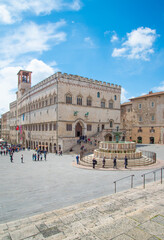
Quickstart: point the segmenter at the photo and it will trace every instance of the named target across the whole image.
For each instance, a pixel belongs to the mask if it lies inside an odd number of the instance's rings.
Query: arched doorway
[[[75,137],[79,137],[82,136],[82,127],[80,123],[79,122],[76,124],[75,131]]]
[[[48,152],[48,143],[46,142],[45,150]]]
[[[55,153],[57,149],[56,148],[56,143],[54,143],[54,151]]]
[[[49,151],[52,152],[52,144],[50,143],[49,147]]]
[[[105,137],[105,141],[112,141],[112,135],[111,134],[107,134]]]
[[[150,144],[154,144],[154,137],[150,137]]]

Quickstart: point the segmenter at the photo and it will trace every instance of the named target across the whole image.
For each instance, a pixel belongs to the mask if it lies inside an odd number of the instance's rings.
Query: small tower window
[[[117,98],[117,95],[114,95],[114,99],[116,102]]]
[[[97,97],[100,98],[100,92],[97,92]]]

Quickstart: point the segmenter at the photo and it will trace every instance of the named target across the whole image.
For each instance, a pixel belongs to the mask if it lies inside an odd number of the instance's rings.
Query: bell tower
[[[31,71],[21,70],[20,70],[17,75],[18,75],[18,92],[21,96],[25,93],[24,92],[31,88],[31,73],[32,73]]]

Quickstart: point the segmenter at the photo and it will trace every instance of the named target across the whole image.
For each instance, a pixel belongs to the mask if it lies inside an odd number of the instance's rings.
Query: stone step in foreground
[[[107,239],[118,240],[151,240],[164,239],[164,183],[163,185],[158,182],[155,183],[147,184],[145,189],[139,187],[115,194],[103,197],[71,206],[61,209],[30,217],[12,222],[5,223],[0,225],[0,240],[35,240],[83,240],[103,240]]]

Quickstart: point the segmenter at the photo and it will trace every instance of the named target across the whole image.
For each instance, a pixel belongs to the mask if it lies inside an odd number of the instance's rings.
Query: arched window
[[[93,98],[89,97],[87,99],[87,106],[92,106],[92,99]]]
[[[100,92],[97,92],[97,97],[100,98]]]
[[[110,128],[113,128],[113,122],[114,121],[110,120]]]
[[[55,94],[54,99],[54,104],[56,104],[56,103],[57,98]]]
[[[109,102],[109,109],[113,109],[113,101],[111,99]]]
[[[77,98],[77,105],[82,105],[82,98],[83,97],[79,96]]]
[[[101,101],[101,108],[105,108],[105,100],[103,98]]]
[[[72,95],[71,94],[67,94],[66,97],[66,103],[68,104],[72,104]]]
[[[117,95],[114,95],[114,99],[116,102],[117,98]]]

